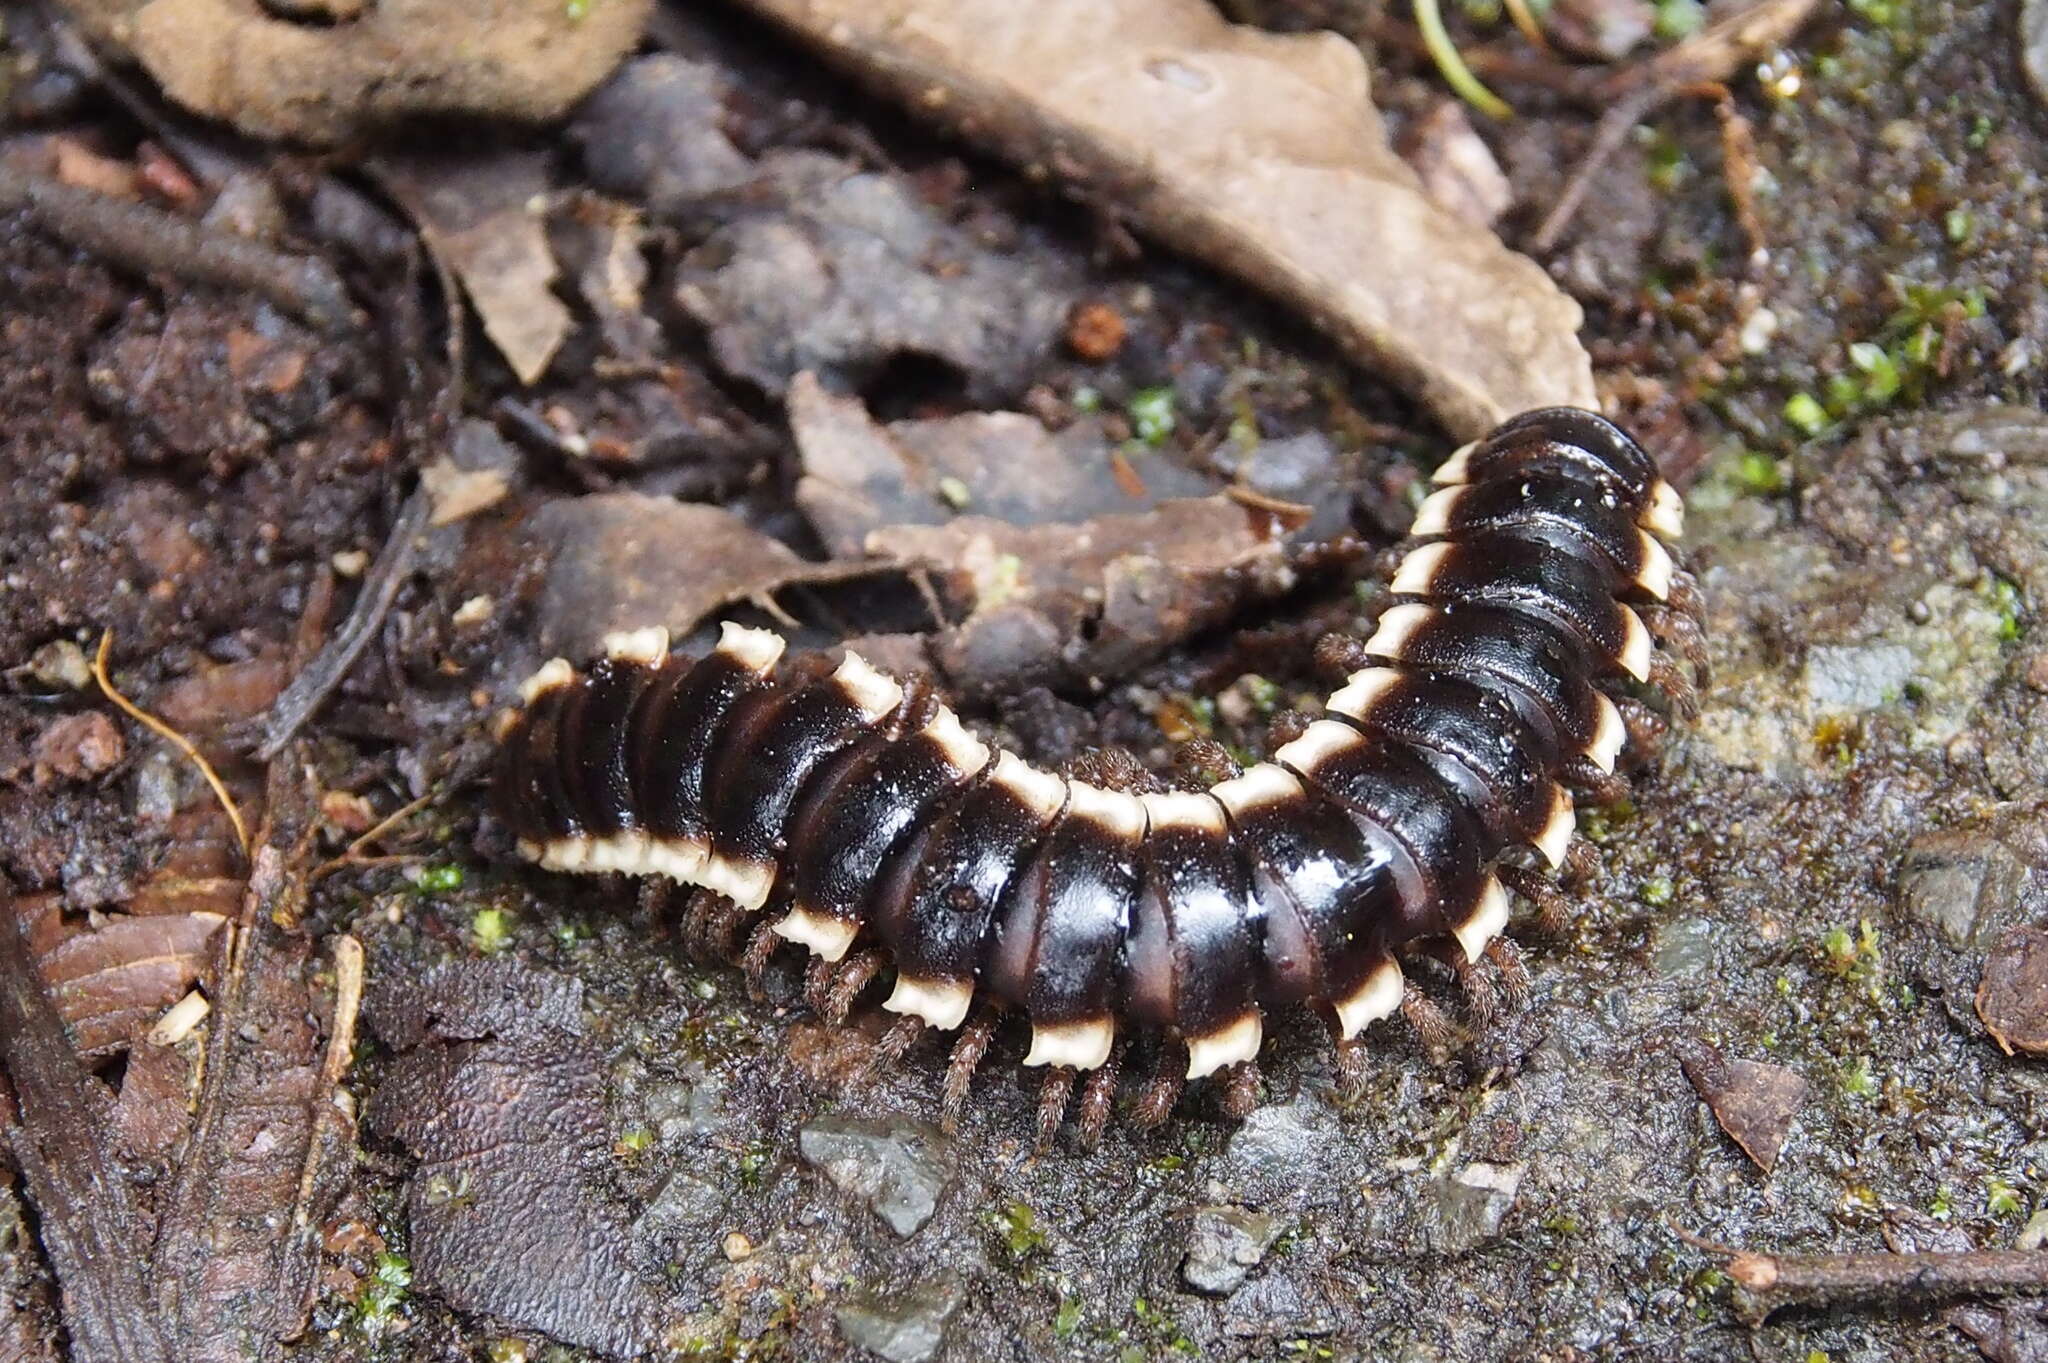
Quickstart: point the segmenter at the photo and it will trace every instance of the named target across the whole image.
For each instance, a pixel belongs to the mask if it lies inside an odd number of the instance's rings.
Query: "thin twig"
[[[333,871],[349,865],[363,865],[386,860],[362,858],[361,851],[437,799],[445,788],[437,786],[397,809],[349,843],[341,853],[316,867],[311,874],[311,880],[318,881]]]
[[[341,629],[315,659],[293,679],[270,708],[256,756],[266,761],[275,757],[310,718],[331,691],[338,686],[383,621],[416,556],[416,541],[428,518],[429,500],[423,489],[414,491],[402,508],[389,538],[364,582],[362,590]]]
[[[360,323],[342,280],[324,260],[281,252],[236,233],[208,228],[188,218],[153,207],[108,196],[0,165],[0,212],[25,209],[36,223],[60,239],[129,269],[255,292],[325,333],[335,334],[353,331]]]
[[[1742,1293],[1744,1314],[1758,1323],[1782,1307],[1900,1307],[1948,1299],[2048,1292],[2048,1250],[1989,1250],[1960,1252],[1899,1254],[1878,1252],[1809,1256],[1780,1256],[1747,1252],[1735,1254],[1726,1269]]]
[[[127,698],[114,686],[108,674],[107,665],[114,632],[110,629],[103,632],[90,672],[103,693],[128,716],[173,744],[199,770],[232,823],[245,865],[249,857],[249,836],[239,808],[216,771],[190,740],[157,717],[142,709]]]

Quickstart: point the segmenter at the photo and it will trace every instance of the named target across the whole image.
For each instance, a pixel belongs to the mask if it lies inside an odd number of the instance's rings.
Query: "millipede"
[[[524,856],[553,871],[655,876],[696,888],[692,934],[738,952],[755,985],[776,949],[797,944],[812,954],[806,997],[835,1024],[870,984],[890,983],[879,1055],[899,1058],[926,1032],[955,1034],[943,1092],[949,1126],[1004,1017],[1029,1024],[1024,1066],[1046,1068],[1038,1138],[1051,1140],[1081,1083],[1081,1139],[1099,1139],[1128,1056],[1149,1056],[1151,1076],[1132,1108],[1138,1123],[1163,1120],[1188,1080],[1221,1080],[1229,1112],[1254,1105],[1268,1017],[1306,1007],[1327,1021],[1341,1088],[1363,1085],[1365,1028],[1399,1011],[1428,1031],[1446,1019],[1404,975],[1402,959],[1430,953],[1448,964],[1471,993],[1525,989],[1527,975],[1505,930],[1513,892],[1554,925],[1592,858],[1576,829],[1572,789],[1612,800],[1628,788],[1616,767],[1655,742],[1670,712],[1689,713],[1703,656],[1697,583],[1673,557],[1683,503],[1636,440],[1592,411],[1550,407],[1510,419],[1437,469],[1371,637],[1326,636],[1317,653],[1346,680],[1262,762],[1169,781],[1127,760],[1054,773],[983,742],[920,681],[898,682],[857,657],[783,659],[779,635],[727,622],[711,653],[675,657],[661,628],[615,633],[584,670],[554,658],[529,678],[501,724],[495,803]]]

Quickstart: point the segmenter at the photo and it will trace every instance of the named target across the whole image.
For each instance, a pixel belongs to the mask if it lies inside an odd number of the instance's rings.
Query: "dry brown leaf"
[[[145,916],[114,915],[93,926],[72,926],[62,921],[55,896],[24,896],[15,901],[27,924],[35,963],[53,1003],[70,1030],[80,1053],[100,1054],[126,1047],[199,980],[212,960],[214,937],[226,920],[219,914],[199,912]]]
[[[1718,1050],[1702,1041],[1694,1041],[1681,1056],[1681,1065],[1688,1079],[1709,1106],[1722,1128],[1766,1174],[1772,1172],[1809,1085],[1799,1074],[1783,1066],[1739,1059],[1727,1061]]]
[[[659,624],[680,640],[720,608],[743,601],[772,608],[772,593],[790,584],[844,580],[878,571],[874,564],[812,563],[722,508],[633,493],[608,493],[551,501],[530,519],[530,535],[550,563],[538,610],[536,635],[543,650],[575,659],[595,653],[607,633]]]
[[[558,115],[594,86],[637,41],[650,0],[611,0],[579,7],[557,0],[484,0],[480,3],[449,3],[445,0],[381,0],[342,22],[304,22],[248,0],[67,0],[66,7],[99,41],[133,54],[173,99],[200,113],[226,119],[255,136],[334,144],[411,114],[545,119]]]
[[[429,247],[459,280],[476,308],[485,331],[523,384],[533,384],[543,373],[572,326],[569,310],[550,290],[558,271],[537,206],[549,190],[543,152],[508,151],[484,156],[393,155],[379,160],[383,181],[418,226]]]
[[[1127,673],[1197,631],[1220,623],[1251,599],[1279,594],[1294,583],[1283,544],[1288,526],[1268,511],[1245,506],[1227,495],[1171,501],[1143,513],[1101,516],[1085,523],[1024,526],[968,515],[937,526],[901,525],[872,532],[866,544],[872,554],[897,564],[922,566],[943,583],[949,597],[971,603],[967,617],[936,640],[930,655],[955,685],[970,690],[1013,690],[1022,683],[1070,685]]]
[[[1105,0],[1097,4],[1017,5],[1011,0],[746,0],[839,62],[917,110],[1133,216],[1160,238],[1276,294],[1374,366],[1415,390],[1451,430],[1473,436],[1515,411],[1554,403],[1595,404],[1590,361],[1576,337],[1581,311],[1536,265],[1433,204],[1385,139],[1357,48],[1335,35],[1278,35],[1227,23],[1206,0]]]
[[[2035,927],[2012,928],[2001,936],[1987,958],[1975,1001],[1976,1011],[1995,1041],[2008,1055],[2017,1050],[2035,1055],[2048,1054],[2048,932]]]

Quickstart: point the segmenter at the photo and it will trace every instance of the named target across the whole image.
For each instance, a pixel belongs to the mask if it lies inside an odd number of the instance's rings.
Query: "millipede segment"
[[[729,622],[706,657],[671,656],[662,630],[618,634],[583,672],[554,659],[529,679],[503,725],[497,801],[525,856],[552,870],[656,875],[713,891],[823,962],[847,962],[834,1012],[880,968],[894,973],[884,1008],[909,1020],[893,1044],[907,1047],[920,1029],[962,1033],[947,1084],[950,1111],[1004,1012],[1029,1020],[1028,1066],[1099,1071],[1137,1040],[1149,1054],[1184,1054],[1188,1080],[1235,1068],[1230,1102],[1241,1104],[1273,1010],[1304,1005],[1326,1016],[1355,1084],[1356,1038],[1374,1020],[1419,1007],[1399,963],[1404,947],[1434,940],[1477,967],[1509,919],[1508,889],[1553,904],[1534,868],[1560,868],[1573,851],[1572,773],[1610,779],[1627,741],[1627,689],[1691,693],[1638,609],[1694,610],[1694,585],[1670,554],[1683,508],[1646,453],[1619,429],[1589,411],[1552,408],[1515,418],[1445,462],[1390,587],[1395,597],[1322,714],[1260,764],[1205,789],[1135,794],[1042,770],[975,737],[948,708],[907,701],[903,686],[850,653],[829,672],[813,660],[781,669],[782,640]],[[1107,1072],[1084,1090],[1088,1125],[1098,1127],[1116,1079]],[[1179,1073],[1148,1087],[1147,1113],[1177,1092]],[[748,956],[757,969],[773,939],[756,931]]]

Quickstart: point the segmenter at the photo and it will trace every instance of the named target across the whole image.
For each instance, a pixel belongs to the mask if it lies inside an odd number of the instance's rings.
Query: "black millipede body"
[[[838,1011],[880,969],[894,972],[886,1002],[904,1032],[962,1030],[952,1075],[963,1086],[1000,1011],[1029,1021],[1028,1066],[1052,1066],[1061,1105],[1075,1070],[1109,1081],[1126,1041],[1176,1061],[1161,1085],[1251,1065],[1272,1009],[1301,1004],[1324,1013],[1341,1044],[1404,1004],[1403,948],[1433,941],[1468,966],[1500,952],[1510,884],[1528,894],[1565,861],[1576,828],[1568,781],[1612,782],[1638,684],[1687,705],[1691,688],[1658,641],[1691,642],[1692,585],[1665,547],[1681,530],[1681,502],[1637,443],[1596,414],[1559,407],[1515,417],[1439,469],[1375,633],[1354,651],[1361,665],[1300,734],[1265,761],[1206,789],[1135,794],[1040,770],[975,738],[947,708],[906,699],[904,688],[849,652],[836,668],[777,676],[782,640],[732,623],[707,657],[672,657],[661,629],[615,635],[585,672],[554,659],[529,679],[503,730],[497,801],[524,854],[549,869],[658,875],[725,895],[731,915],[759,917],[746,958],[758,967],[779,942],[797,943],[844,973]]]

